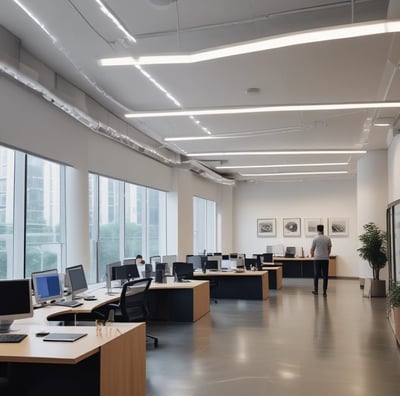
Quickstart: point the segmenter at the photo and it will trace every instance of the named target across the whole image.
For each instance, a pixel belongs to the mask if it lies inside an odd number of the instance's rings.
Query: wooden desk
[[[253,299],[264,300],[268,298],[269,287],[268,286],[268,271],[248,271],[242,272],[226,271],[209,271],[205,274],[198,272],[193,273],[196,279],[211,280],[216,286],[211,289],[211,297],[214,298],[242,299]]]
[[[274,257],[273,260],[274,264],[281,264],[283,268],[283,277],[298,278],[313,278],[313,263],[314,259],[310,257],[298,258]],[[332,256],[329,260],[329,277],[336,277],[336,256]]]
[[[189,282],[174,282],[172,278],[167,278],[169,283],[151,283],[148,295],[148,305],[150,313],[150,320],[157,321],[184,321],[194,322],[209,312],[210,299],[208,282],[199,280],[193,280]],[[52,321],[63,321],[72,324],[79,324],[79,322],[94,321],[93,311],[109,303],[115,302],[119,301],[121,289],[119,288],[112,289],[114,294],[109,295],[106,288],[101,288],[90,292],[91,295],[95,295],[98,300],[88,301],[82,300],[82,305],[74,308],[55,306],[48,306],[36,309],[34,318],[28,319],[29,323],[45,323],[47,320]]]
[[[188,282],[174,282],[172,278],[167,278],[168,283],[158,283],[152,282],[149,290],[148,301],[148,305],[150,313],[150,320],[157,321],[162,320],[184,322],[195,322],[210,311],[210,293],[208,281],[196,280],[191,280]]]
[[[0,362],[7,362],[10,375],[10,384],[14,393],[20,396],[31,395],[83,396],[94,395],[108,396],[115,395],[133,395],[142,396],[146,394],[146,384],[145,335],[146,327],[144,323],[127,324],[123,323],[109,327],[103,327],[100,335],[95,327],[65,327],[42,325],[13,325],[11,330],[29,334],[22,342],[15,344],[1,344],[0,355]],[[36,332],[44,330],[51,332],[87,333],[88,335],[72,343],[58,342],[46,342],[41,338],[34,336]]]
[[[272,264],[267,264],[263,263],[263,269],[268,271],[269,287],[269,289],[281,289],[282,287],[282,279],[283,273],[282,266],[275,266]]]

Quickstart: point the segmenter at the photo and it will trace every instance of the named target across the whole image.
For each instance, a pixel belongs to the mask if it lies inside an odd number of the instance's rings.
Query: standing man
[[[313,239],[312,244],[310,251],[311,257],[314,257],[314,290],[311,292],[315,295],[318,295],[318,284],[319,276],[322,270],[323,282],[323,296],[326,297],[327,295],[328,278],[329,262],[329,258],[331,251],[332,246],[331,239],[327,236],[324,235],[324,225],[317,225],[318,235]]]

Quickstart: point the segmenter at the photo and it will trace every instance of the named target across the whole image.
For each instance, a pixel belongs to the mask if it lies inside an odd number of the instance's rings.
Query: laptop
[[[87,335],[87,333],[51,333],[49,334],[43,338],[43,341],[50,341],[69,342],[73,342]]]

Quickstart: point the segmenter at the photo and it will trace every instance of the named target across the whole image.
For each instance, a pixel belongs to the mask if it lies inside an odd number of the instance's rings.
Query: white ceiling
[[[386,0],[335,1],[329,0],[106,0],[102,1],[136,40],[136,44],[128,42],[123,35],[101,11],[96,0],[8,0],[1,3],[0,24],[21,40],[23,47],[122,119],[127,112],[179,108],[134,66],[104,67],[98,65],[99,58],[193,51],[285,33],[328,26],[396,17],[397,2]],[[178,101],[184,109],[235,106],[399,100],[400,82],[398,68],[400,49],[400,37],[394,33],[389,34],[302,45],[187,65],[149,65],[142,68]],[[164,145],[182,155],[203,152],[221,153],[231,151],[342,149],[385,149],[388,127],[373,127],[374,120],[382,116],[397,121],[398,109],[381,111],[370,110],[322,111],[196,116],[199,125],[188,117],[174,117],[130,119],[130,123],[152,138],[156,147]],[[217,154],[207,157],[195,157],[198,161],[230,179],[256,181],[328,178],[354,178],[358,155],[227,156]],[[299,168],[283,167],[240,170],[216,170],[216,165],[260,165],[344,162],[349,165],[303,167]],[[257,173],[318,171],[348,170],[348,175],[243,177],[238,173]],[[212,136],[221,135],[224,139],[166,143],[163,138],[207,136],[202,127],[207,129]],[[259,93],[249,94],[247,88],[259,88]]]

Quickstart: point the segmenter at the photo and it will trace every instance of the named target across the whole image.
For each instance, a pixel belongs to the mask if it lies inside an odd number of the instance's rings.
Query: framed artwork
[[[348,236],[348,218],[329,218],[328,221],[328,235],[333,236]]]
[[[283,236],[288,237],[292,237],[292,236],[296,237],[301,236],[300,222],[300,218],[284,218],[283,221]]]
[[[307,237],[313,237],[317,235],[317,225],[322,224],[323,224],[322,219],[320,218],[305,218],[304,221],[304,235]]]
[[[268,218],[264,219],[257,219],[257,236],[260,237],[269,237],[276,236],[276,219],[274,218]]]

